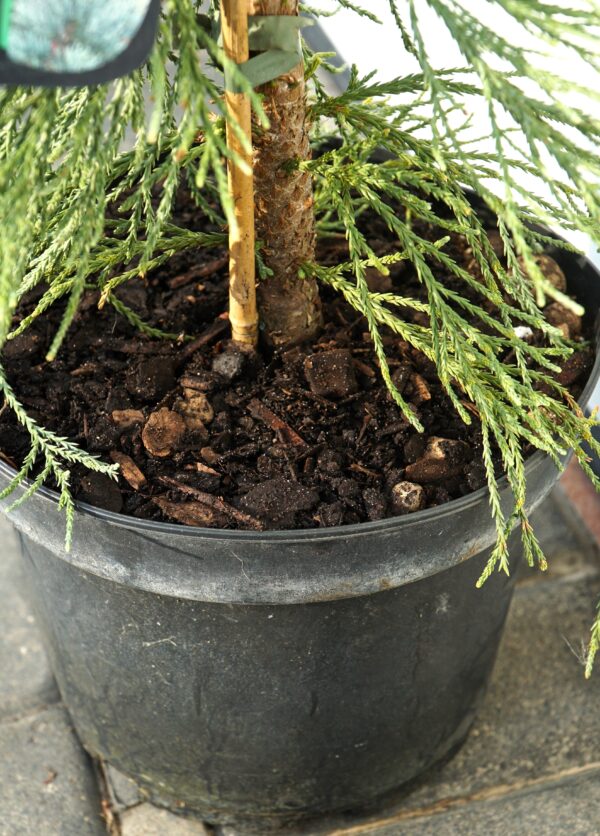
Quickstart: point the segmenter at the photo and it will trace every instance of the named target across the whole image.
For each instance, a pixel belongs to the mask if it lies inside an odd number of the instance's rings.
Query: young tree
[[[598,71],[600,14],[594,0],[547,3],[543,0],[491,0],[475,12],[466,0],[387,0],[399,30],[399,48],[419,69],[384,82],[353,67],[347,88],[339,95],[329,93],[322,74],[335,73],[327,55],[289,47],[295,24],[262,26],[267,19],[297,19],[299,0],[256,0],[250,44],[245,40],[247,6],[236,0],[223,0],[222,47],[212,28],[220,20],[215,2],[204,16],[196,0],[164,0],[158,40],[147,66],[109,87],[59,90],[5,89],[0,93],[0,252],[0,345],[17,336],[59,299],[67,299],[64,316],[49,351],[49,360],[57,356],[86,286],[99,288],[101,306],[111,305],[145,334],[166,340],[179,337],[153,329],[123,303],[115,292],[123,283],[159,267],[180,251],[224,246],[226,232],[196,232],[173,224],[172,203],[180,183],[186,183],[199,209],[221,229],[229,228],[232,259],[231,319],[234,339],[255,343],[253,220],[256,226],[258,280],[257,291],[261,341],[277,348],[316,336],[322,321],[318,285],[327,285],[338,292],[366,319],[384,380],[403,415],[419,430],[419,421],[392,381],[381,331],[389,329],[435,362],[442,385],[463,422],[479,421],[497,543],[482,579],[498,567],[508,571],[507,537],[515,524],[520,523],[526,560],[546,565],[525,511],[524,444],[533,445],[557,460],[569,446],[592,479],[584,449],[592,425],[554,375],[574,348],[540,311],[548,298],[581,312],[541,270],[536,255],[550,240],[536,222],[584,232],[600,242],[600,121],[595,117],[596,87],[565,78],[548,68],[545,49],[556,44],[593,77]],[[5,495],[33,472],[38,473],[27,495],[53,474],[70,521],[69,467],[75,462],[114,475],[116,470],[31,420],[0,370],[3,399],[31,435],[31,451]],[[426,300],[368,290],[367,269],[383,272],[399,260],[410,260],[426,292]],[[441,19],[463,57],[463,65],[453,70],[431,56],[425,12]],[[473,272],[466,272],[447,250],[447,237],[433,243],[420,235],[415,219],[464,236],[473,254]],[[379,258],[355,222],[365,209],[379,216],[397,242],[397,252]],[[350,259],[331,268],[315,262],[315,238],[333,232],[346,235]],[[463,189],[471,189],[497,217],[503,259]],[[509,514],[501,508],[492,449],[498,448],[515,499]],[[43,287],[36,309],[11,332],[11,318],[20,298],[38,285]],[[474,138],[470,131],[469,106],[486,113],[487,136]],[[503,36],[501,22],[508,20],[529,38],[527,47]],[[338,5],[374,21],[377,15],[352,0],[336,0]],[[523,325],[545,334],[543,348],[520,339]],[[425,313],[428,324],[416,325],[402,317],[407,308]],[[465,290],[462,294],[438,277],[436,263]],[[137,136],[133,150],[122,150],[127,128]],[[244,61],[254,51],[265,57],[260,64]],[[145,93],[150,88],[153,105],[147,119]],[[592,655],[600,641],[600,623],[593,634]],[[376,148],[386,157],[380,164],[372,159]],[[498,353],[511,354],[512,362],[500,363]],[[311,158],[311,144],[317,143],[321,153]]]

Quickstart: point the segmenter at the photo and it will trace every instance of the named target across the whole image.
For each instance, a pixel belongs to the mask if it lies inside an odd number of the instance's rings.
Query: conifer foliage
[[[337,73],[330,56],[303,47],[307,129],[319,155],[287,160],[289,173],[311,177],[317,235],[346,234],[350,261],[331,268],[303,262],[298,280],[332,286],[366,319],[383,376],[399,409],[418,430],[419,421],[392,382],[381,329],[389,329],[430,358],[458,414],[468,424],[476,414],[481,422],[491,510],[497,525],[497,542],[481,581],[497,569],[508,571],[508,534],[518,523],[527,560],[544,567],[546,562],[527,518],[523,446],[528,443],[558,462],[569,447],[594,481],[583,447],[590,442],[592,424],[552,375],[575,348],[540,313],[548,298],[574,306],[542,273],[534,256],[550,242],[537,223],[586,233],[600,244],[600,126],[594,77],[600,68],[600,11],[595,0],[485,0],[379,0],[390,8],[398,28],[398,65],[418,68],[386,81],[352,68],[348,86],[340,95],[332,94],[325,77]],[[53,90],[5,88],[0,94],[0,346],[16,336],[60,299],[66,302],[63,318],[47,355],[56,358],[86,287],[99,289],[101,306],[111,305],[145,334],[158,339],[178,339],[151,327],[114,295],[120,285],[165,263],[176,252],[222,246],[235,219],[227,178],[226,108],[223,93],[223,73],[251,99],[256,130],[269,131],[263,95],[223,53],[216,31],[219,5],[186,0],[164,0],[157,43],[146,66],[109,86]],[[68,470],[75,462],[115,476],[117,471],[32,420],[13,393],[0,366],[0,388],[5,402],[31,436],[31,451],[4,497],[34,472],[39,474],[18,501],[53,476],[60,491],[70,533],[73,516]],[[413,263],[427,300],[369,291],[365,271],[405,259]],[[174,197],[180,182],[186,182],[197,205],[223,232],[202,233],[178,227],[171,216]],[[398,252],[380,259],[357,227],[355,219],[367,210],[380,216],[398,242]],[[442,21],[462,57],[460,67],[448,68],[430,43],[427,22],[433,14]],[[506,258],[501,263],[464,189],[473,191],[496,216]],[[472,250],[479,277],[465,271],[446,250],[447,234],[463,234]],[[554,47],[587,71],[589,84],[556,74],[547,56]],[[20,298],[38,284],[44,287],[35,311],[11,331],[12,317]],[[492,450],[499,449],[514,501],[509,509],[502,506]],[[334,4],[376,21],[372,3],[337,0]],[[521,325],[544,332],[547,347],[532,346],[519,337]],[[417,220],[434,224],[445,233],[436,243],[419,236]],[[445,285],[432,265],[438,264],[465,288],[464,295]],[[257,241],[258,280],[269,281],[272,272]],[[402,311],[411,308],[428,314],[428,326],[406,322]],[[484,114],[485,136],[472,134],[471,112]],[[600,644],[600,619],[593,629],[589,664]],[[248,151],[248,140],[231,121],[230,128]],[[374,150],[384,151],[385,162],[373,162]],[[136,140],[130,151],[123,142],[132,132]],[[514,360],[502,363],[496,358],[509,352]],[[511,37],[501,34],[510,22]]]

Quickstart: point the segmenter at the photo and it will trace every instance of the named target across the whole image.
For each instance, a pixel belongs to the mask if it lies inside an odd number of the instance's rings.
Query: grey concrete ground
[[[600,564],[597,545],[559,488],[537,514],[537,526],[551,560],[552,569],[546,576],[522,572],[490,691],[467,743],[453,760],[436,770],[408,794],[371,815],[338,817],[296,831],[296,836],[390,836],[397,834],[416,836],[468,834],[474,836],[556,836],[600,834],[600,669],[589,683],[582,678],[581,656],[596,598],[600,593]],[[19,567],[13,534],[6,522],[0,522],[0,542],[0,836],[83,836],[106,833],[101,794],[110,796],[109,811],[113,833],[128,836],[190,836],[215,833],[214,828],[155,809],[140,800],[134,787],[120,776],[111,774],[100,792],[96,772],[77,741],[55,687],[33,618],[20,592]],[[226,827],[214,836],[236,836]]]

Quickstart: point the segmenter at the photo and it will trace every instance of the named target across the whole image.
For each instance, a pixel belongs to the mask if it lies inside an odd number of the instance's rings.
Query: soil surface
[[[432,362],[393,335],[383,332],[395,384],[415,409],[426,431],[417,434],[400,413],[381,380],[366,323],[336,294],[324,289],[326,325],[316,343],[275,354],[247,352],[230,343],[227,316],[227,258],[224,250],[179,255],[144,280],[130,281],[117,295],[152,325],[166,331],[194,335],[194,340],[171,343],[142,337],[113,308],[97,309],[98,293],[88,292],[56,362],[43,360],[64,310],[60,303],[5,347],[3,359],[11,383],[32,417],[103,459],[121,464],[119,482],[77,467],[71,476],[76,499],[136,517],[200,526],[251,529],[313,528],[374,520],[440,505],[485,485],[478,425],[464,426],[444,393]],[[2,458],[17,467],[29,449],[29,438],[8,409],[0,413],[0,447]],[[371,269],[371,289],[423,295],[411,265],[398,263],[387,278]],[[593,361],[592,351],[577,352],[562,369],[561,380],[577,396]],[[547,317],[577,341],[588,332],[584,323],[559,304],[546,308]],[[396,245],[378,218],[361,222],[374,249],[380,254],[395,251]],[[320,243],[319,261],[335,265],[347,257],[345,240],[332,238]],[[467,269],[477,269],[465,241],[456,235],[446,247]],[[175,219],[182,225],[198,221],[185,197],[180,197]],[[561,287],[565,278],[552,258],[541,256],[543,271]],[[41,288],[22,301],[15,321],[30,313],[41,294]],[[500,255],[501,246],[493,229],[489,237]],[[433,241],[442,236],[438,229],[425,230]],[[410,319],[423,323],[423,314],[413,313]]]

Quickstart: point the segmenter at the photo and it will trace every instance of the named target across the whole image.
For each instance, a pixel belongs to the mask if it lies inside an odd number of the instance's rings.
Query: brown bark
[[[298,277],[300,264],[314,260],[316,237],[313,204],[312,180],[310,175],[290,168],[294,161],[310,159],[310,150],[306,119],[306,98],[303,66],[301,62],[287,74],[259,88],[270,124],[266,131],[256,127],[253,134],[254,152],[254,177],[256,234],[263,244],[263,257],[274,275],[258,284],[258,301],[261,324],[266,340],[273,345],[284,345],[305,341],[315,336],[322,323],[321,305],[316,280]],[[298,0],[254,0],[254,13],[260,15],[298,15]]]

